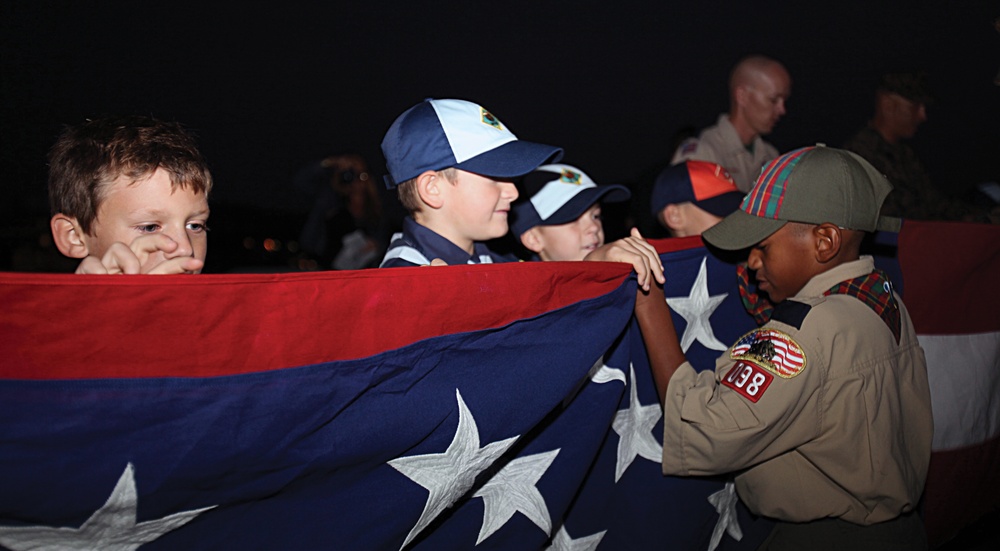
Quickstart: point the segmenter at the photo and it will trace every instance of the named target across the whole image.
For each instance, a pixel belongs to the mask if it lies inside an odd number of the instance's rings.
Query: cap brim
[[[618,185],[608,185],[584,189],[568,201],[539,225],[559,225],[572,222],[577,219],[593,205],[600,201],[611,202],[620,202],[628,200],[631,194],[626,187]]]
[[[703,232],[702,238],[713,246],[726,250],[736,250],[748,248],[762,241],[785,225],[787,221],[763,218],[751,215],[741,210],[738,210],[730,214],[716,225]]]
[[[556,147],[519,140],[514,140],[455,165],[456,168],[484,176],[498,178],[513,178],[522,176],[534,170],[541,165],[557,161],[562,157],[563,149]]]
[[[901,218],[889,216],[880,216],[877,222],[876,230],[881,231],[887,231],[895,233],[899,233],[903,222]]]
[[[721,194],[717,196],[699,201],[695,201],[693,204],[703,210],[713,215],[721,217],[725,217],[738,210],[746,194],[735,191]]]
[[[591,206],[600,201],[611,202],[622,202],[627,200],[631,197],[631,193],[626,187],[619,185],[607,185],[584,189],[568,201],[547,219],[542,220],[528,198],[512,206],[512,214],[510,222],[510,229],[518,237],[531,228],[538,226],[560,225],[572,222],[579,218]]]

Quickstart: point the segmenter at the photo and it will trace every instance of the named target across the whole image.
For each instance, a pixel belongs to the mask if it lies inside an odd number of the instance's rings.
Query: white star
[[[36,526],[10,527],[0,527],[0,543],[14,551],[29,550],[35,551],[50,550],[82,550],[97,549],[115,551],[131,551],[187,523],[214,506],[174,514],[160,519],[137,523],[136,516],[138,497],[135,482],[133,465],[129,462],[105,504],[91,515],[80,528]]]
[[[406,538],[401,548],[408,544],[442,512],[470,490],[479,474],[491,465],[517,440],[518,436],[491,443],[480,449],[478,430],[475,420],[462,398],[457,388],[456,393],[459,410],[459,418],[455,436],[445,452],[397,458],[387,463],[430,492],[422,514]]]
[[[624,372],[620,369],[607,366],[604,362],[603,355],[594,365],[588,374],[589,379],[595,383],[601,384],[617,380],[621,381],[623,385],[627,384]]]
[[[713,530],[708,551],[714,551],[720,542],[724,531],[739,542],[742,538],[742,531],[739,525],[736,508],[737,498],[734,482],[727,482],[724,488],[710,495],[708,500],[716,509],[720,516]]]
[[[699,272],[687,297],[666,298],[667,304],[676,312],[686,320],[687,324],[681,339],[681,348],[685,353],[695,340],[700,341],[706,348],[723,351],[729,348],[716,338],[712,329],[709,319],[714,310],[725,300],[729,293],[709,297],[707,286],[707,273],[706,258],[703,258]]]
[[[589,382],[602,384],[617,380],[621,381],[623,385],[626,384],[624,372],[620,369],[607,366],[604,362],[604,356],[601,356],[593,365],[586,376],[577,386],[573,391],[569,393],[562,403],[563,407],[567,407],[572,401],[583,387]]]
[[[634,366],[630,365],[630,403],[627,409],[617,411],[613,423],[612,427],[620,436],[617,452],[617,457],[615,481],[619,480],[624,472],[638,455],[655,462],[662,462],[662,446],[657,442],[652,433],[653,428],[662,415],[660,403],[644,406],[638,401]]]
[[[606,531],[602,531],[592,535],[576,539],[570,537],[564,524],[553,538],[551,544],[547,549],[553,551],[592,551],[596,550]]]
[[[517,512],[522,513],[544,531],[548,536],[551,532],[551,520],[543,497],[535,485],[547,470],[559,452],[558,448],[551,451],[515,459],[511,461],[492,477],[474,496],[484,498],[484,520],[476,543],[477,545],[499,529]]]

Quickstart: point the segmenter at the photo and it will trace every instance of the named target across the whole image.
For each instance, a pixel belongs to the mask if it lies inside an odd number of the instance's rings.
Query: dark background
[[[883,71],[910,68],[926,69],[937,100],[913,143],[940,188],[961,194],[979,182],[1000,180],[1000,88],[994,82],[1000,69],[1000,35],[994,25],[1000,9],[995,1],[915,2],[906,1],[774,2],[582,1],[330,2],[320,8],[306,3],[71,2],[7,1],[0,8],[0,179],[0,270],[44,271],[72,269],[47,242],[46,153],[63,125],[106,113],[138,113],[181,122],[194,130],[215,177],[208,272],[234,271],[256,266],[297,270],[289,252],[260,250],[264,237],[294,241],[311,202],[291,187],[292,176],[305,162],[353,150],[365,156],[377,176],[384,172],[379,142],[396,115],[426,97],[468,99],[484,105],[521,138],[563,146],[566,162],[580,166],[599,183],[624,183],[636,188],[670,158],[673,136],[684,126],[704,127],[729,107],[725,83],[731,66],[746,53],[763,53],[784,62],[794,81],[787,114],[768,139],[781,151],[818,142],[837,145],[862,126],[872,111],[874,86]]]

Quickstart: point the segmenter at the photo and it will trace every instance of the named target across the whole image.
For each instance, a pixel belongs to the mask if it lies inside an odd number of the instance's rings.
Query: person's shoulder
[[[860,154],[865,152],[874,151],[879,146],[880,138],[877,132],[873,130],[870,126],[865,126],[842,143],[842,148]]]
[[[709,136],[706,136],[704,132],[699,138],[689,138],[682,142],[676,151],[674,156],[671,161],[671,165],[675,165],[688,160],[698,160],[712,162],[720,164],[720,158],[716,140]]]
[[[405,228],[403,232],[395,233],[392,237],[383,259],[379,266],[380,268],[403,267],[407,267],[428,265],[430,261],[417,246],[415,241],[409,235]]]
[[[691,137],[682,141],[678,146],[674,153],[670,164],[675,165],[690,159],[697,151],[699,144],[699,138],[695,137]]]

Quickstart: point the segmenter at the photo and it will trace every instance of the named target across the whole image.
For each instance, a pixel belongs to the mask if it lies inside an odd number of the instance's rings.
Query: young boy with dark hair
[[[90,120],[64,130],[49,153],[49,196],[52,215],[50,225],[55,244],[61,253],[69,257],[83,259],[75,273],[100,274],[139,274],[200,273],[207,253],[207,221],[209,214],[207,198],[212,186],[212,177],[190,134],[177,124],[142,116],[113,116]]]
[[[718,361],[715,372],[698,373],[685,361],[668,310],[650,308],[636,314],[657,330],[662,347],[650,351],[655,381],[665,409],[663,472],[672,475],[709,475],[736,471],[736,490],[752,512],[777,520],[776,528],[761,549],[927,549],[926,535],[915,511],[922,492],[930,456],[932,421],[925,359],[906,309],[870,256],[859,255],[864,233],[898,226],[898,221],[878,216],[892,185],[865,160],[847,151],[819,146],[792,151],[769,162],[738,210],[702,234],[707,243],[726,250],[750,249],[747,264],[771,302],[756,310],[768,322],[740,338]]]
[[[508,230],[508,214],[519,193],[513,181],[547,162],[557,161],[563,153],[559,148],[520,140],[491,113],[475,103],[454,99],[428,99],[406,111],[393,122],[381,144],[389,172],[386,185],[397,186],[401,202],[411,214],[404,220],[402,232],[394,235],[380,267],[418,266],[441,263],[449,265],[503,262],[517,260],[491,251],[481,242],[504,236]],[[627,262],[636,269],[640,286],[647,290],[653,280],[662,282],[662,267],[654,251],[640,250],[619,242],[596,249],[586,260]]]

